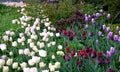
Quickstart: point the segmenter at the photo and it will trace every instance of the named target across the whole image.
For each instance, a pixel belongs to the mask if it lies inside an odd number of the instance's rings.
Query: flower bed
[[[104,19],[106,18],[110,19],[110,14],[104,14],[102,10],[101,9],[98,13],[92,14],[94,15],[83,14],[78,11],[73,16],[73,17],[69,19],[63,18],[62,20],[58,21],[58,23],[56,27],[53,26],[50,20],[43,15],[43,19],[31,17],[32,16],[27,16],[24,8],[22,8],[20,12],[23,16],[21,18],[12,20],[13,25],[14,24],[20,24],[21,27],[16,30],[11,31],[11,30],[6,31],[3,36],[0,42],[0,56],[1,54],[0,63],[0,71],[7,72],[22,72],[20,71],[27,72],[89,72],[118,72],[119,70],[119,63],[120,59],[119,54],[119,45],[120,39],[119,34],[120,36],[120,30],[118,26],[116,28],[116,33],[113,33],[110,29],[105,23]]]

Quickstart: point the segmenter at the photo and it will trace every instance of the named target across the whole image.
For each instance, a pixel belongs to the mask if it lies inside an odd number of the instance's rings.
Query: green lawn
[[[21,15],[21,14],[16,11],[20,8],[11,7],[0,4],[0,37],[2,33],[3,34],[6,30],[15,29],[20,26],[17,24],[12,24],[12,20],[16,18],[18,19]]]

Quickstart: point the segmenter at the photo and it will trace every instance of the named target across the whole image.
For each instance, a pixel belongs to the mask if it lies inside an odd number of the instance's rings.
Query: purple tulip
[[[89,25],[87,23],[85,26],[85,29],[88,29],[89,27]]]
[[[86,15],[85,17],[85,21],[87,22],[88,21],[88,17]]]
[[[91,18],[90,14],[89,16],[88,14],[88,20],[92,19]]]
[[[119,31],[120,29],[118,25],[116,28],[116,31]]]
[[[95,19],[93,17],[91,20],[92,25],[93,24],[95,23]]]
[[[113,37],[114,41],[118,41],[119,38],[118,35],[114,35]]]
[[[106,27],[106,31],[109,32],[110,32],[110,27]]]
[[[93,36],[93,32],[89,32],[89,36]]]
[[[106,57],[109,58],[112,56],[110,52],[111,51],[107,51],[106,53]]]
[[[100,43],[98,42],[100,41],[96,40],[96,44]]]
[[[102,28],[104,31],[106,29],[106,25],[103,25]]]
[[[118,61],[120,62],[120,55]]]
[[[66,54],[64,57],[66,61],[69,61],[70,60],[70,56]]]
[[[79,60],[78,62],[77,60],[77,66],[80,67],[81,67],[83,62],[81,61],[83,60]]]
[[[101,10],[98,12],[103,13],[103,9],[99,9]]]
[[[107,14],[107,15],[108,20],[111,16],[110,14]]]
[[[113,34],[113,32],[109,32],[107,36],[107,39],[110,40],[112,38]]]
[[[100,15],[100,13],[96,13],[95,16],[98,18]]]
[[[113,54],[115,53],[115,48],[113,47],[110,48],[110,53]]]
[[[98,33],[98,36],[102,36],[102,32],[100,30]]]
[[[118,42],[120,42],[120,36],[118,39]]]
[[[120,31],[118,33],[120,36]]]

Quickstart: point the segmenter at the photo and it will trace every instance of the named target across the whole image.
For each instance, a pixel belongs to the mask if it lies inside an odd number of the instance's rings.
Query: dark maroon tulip
[[[70,60],[70,56],[66,54],[64,57],[66,61],[69,61]]]
[[[108,58],[105,59],[105,64],[109,64],[110,63],[110,59]]]
[[[76,16],[80,16],[82,14],[78,11],[75,12]]]
[[[68,39],[72,41],[73,40],[73,36],[71,34],[68,38],[70,38]]]
[[[73,18],[70,18],[69,22],[72,23],[76,22],[74,21],[76,20],[72,17]]]
[[[90,56],[93,58],[95,58],[97,55],[95,50],[92,51]]]
[[[82,35],[82,39],[85,40],[86,40],[86,36],[84,35]]]
[[[90,56],[86,53],[82,56],[86,59],[90,58],[88,57]]]
[[[98,65],[101,65],[102,63],[102,58],[100,57],[98,57],[97,60]]]
[[[89,47],[87,46],[85,46],[85,50],[88,54],[89,50]]]
[[[116,71],[112,69],[108,69],[107,72],[116,72]]]
[[[76,51],[74,50],[72,50],[71,53],[71,57],[73,57],[75,55]]]
[[[71,35],[69,30],[67,33],[67,36],[70,36]]]
[[[78,60],[80,61],[77,61],[77,66],[80,67],[81,67],[83,63],[82,60]]]

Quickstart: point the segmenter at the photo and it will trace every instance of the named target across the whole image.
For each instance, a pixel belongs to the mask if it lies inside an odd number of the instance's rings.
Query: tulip
[[[116,31],[119,31],[120,29],[118,25],[116,28]]]
[[[91,57],[94,58],[96,57],[96,51],[94,49],[91,53]]]
[[[77,66],[80,67],[82,66],[83,62],[84,61],[80,60],[78,61],[77,62]]]
[[[70,47],[68,45],[66,48],[66,52],[70,52]]]
[[[110,53],[113,54],[115,53],[115,48],[113,47],[110,48]]]
[[[108,19],[112,16],[108,13],[107,16]]]
[[[98,52],[97,55],[98,53],[98,57],[102,57],[102,52]]]
[[[105,59],[105,64],[109,64],[110,63],[110,59],[108,58]]]
[[[106,29],[106,25],[103,25],[102,28],[104,31]]]
[[[89,36],[93,36],[93,32],[89,32]]]
[[[106,53],[107,58],[110,58],[112,56],[110,52],[108,50]]]
[[[87,23],[85,26],[85,29],[88,29],[89,27],[89,25]]]
[[[107,72],[116,72],[116,71],[112,69],[108,69]]]
[[[109,32],[110,32],[110,27],[106,27],[106,31]]]
[[[100,57],[98,57],[97,60],[98,65],[101,65],[102,63],[102,58]]]
[[[86,36],[84,35],[82,35],[82,39],[85,40],[86,40]]]
[[[66,61],[69,61],[70,60],[70,56],[66,54],[64,57]]]
[[[93,24],[95,23],[95,19],[93,17],[91,20],[92,25]]]
[[[118,35],[114,35],[113,37],[114,41],[118,41],[119,38]]]
[[[113,34],[113,32],[109,32],[107,35],[107,39],[110,40],[112,38]]]
[[[39,64],[40,68],[43,68],[47,65],[43,62],[40,62]]]
[[[99,42],[97,39],[95,43],[98,44]]]
[[[100,30],[98,33],[98,36],[102,36],[102,32]]]
[[[3,72],[9,72],[9,67],[7,66],[3,66]]]
[[[8,57],[5,55],[3,55],[2,58],[4,60]]]

